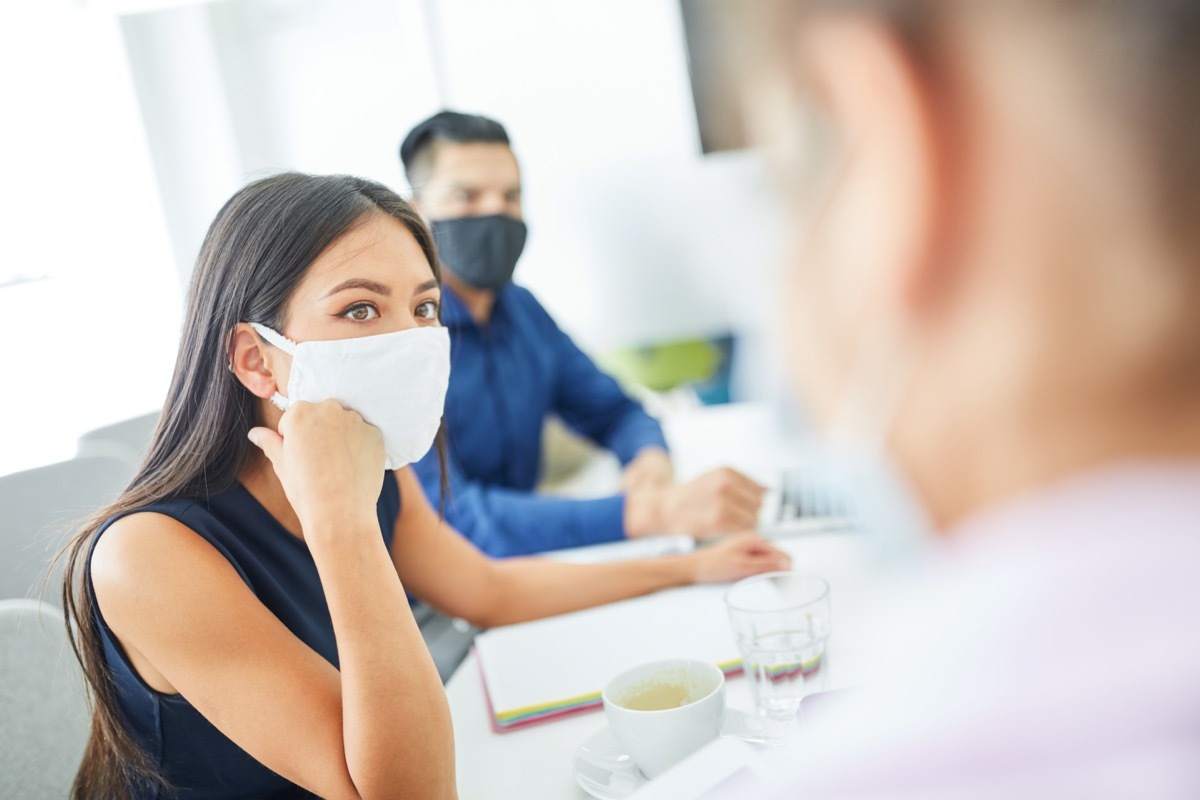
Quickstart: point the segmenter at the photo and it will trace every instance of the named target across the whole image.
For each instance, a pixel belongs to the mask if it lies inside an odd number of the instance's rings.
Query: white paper
[[[633,794],[630,800],[697,800],[738,798],[757,796],[768,788],[770,771],[762,757],[760,749],[742,741],[721,737],[708,744]]]
[[[692,537],[684,535],[663,535],[553,551],[543,553],[542,557],[566,563],[575,563],[584,564],[613,562],[691,553],[695,548],[695,541]]]
[[[607,682],[628,668],[647,662],[676,658],[695,658],[719,665],[737,661],[740,657],[724,605],[725,585],[706,585],[667,590],[656,594],[540,620],[492,629],[477,637],[475,644],[493,710],[497,713],[571,700],[601,692]]]

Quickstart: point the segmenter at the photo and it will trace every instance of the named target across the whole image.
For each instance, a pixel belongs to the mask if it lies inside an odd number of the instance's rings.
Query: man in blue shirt
[[[512,556],[660,533],[684,533],[702,538],[754,527],[764,488],[731,469],[720,469],[683,484],[676,484],[660,426],[564,334],[530,292],[510,282],[525,241],[526,227],[522,220],[520,170],[503,125],[486,117],[443,111],[417,125],[402,142],[400,153],[418,210],[430,223],[445,270],[441,315],[452,336],[452,368],[445,413],[450,491],[444,506],[448,522],[492,556]],[[613,452],[624,466],[622,494],[586,500],[549,497],[533,492],[539,479],[543,423],[554,412],[572,429]],[[433,503],[441,502],[440,468],[433,450],[414,467]]]

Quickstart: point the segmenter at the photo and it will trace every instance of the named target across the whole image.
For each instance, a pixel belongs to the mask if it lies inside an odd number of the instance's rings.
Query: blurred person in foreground
[[[860,699],[811,726],[794,751],[795,770],[780,797],[1200,798],[1200,401],[1200,3],[1179,1],[837,2],[766,3],[755,10],[758,51],[770,53],[753,80],[752,130],[774,155],[797,235],[786,288],[789,355],[801,394],[831,439],[884,453],[924,510],[932,533],[908,578],[886,596],[872,681]],[[867,502],[871,483],[853,486]]]
[[[448,520],[480,549],[494,556],[517,555],[665,533],[681,533],[704,539],[755,526],[764,488],[732,469],[720,469],[677,485],[660,425],[572,342],[530,292],[511,281],[525,242],[520,169],[503,125],[487,117],[443,110],[412,128],[400,146],[400,156],[414,194],[412,203],[429,223],[446,269],[441,316],[452,337],[452,370],[446,409],[449,485],[445,508]],[[625,467],[620,494],[594,499],[570,499],[536,494],[541,465],[543,425],[550,414],[558,414],[571,429],[614,453]],[[432,451],[414,467],[433,503],[441,503],[439,454]]]

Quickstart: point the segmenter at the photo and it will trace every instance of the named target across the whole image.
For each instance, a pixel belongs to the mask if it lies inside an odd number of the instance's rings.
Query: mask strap
[[[251,322],[250,326],[263,337],[267,342],[292,355],[295,355],[296,343],[288,339],[265,325]],[[271,396],[270,401],[278,408],[285,411],[291,406],[290,400],[277,391]]]
[[[260,334],[267,342],[292,355],[294,355],[297,344],[294,342],[266,326],[258,323],[250,322],[250,326]]]

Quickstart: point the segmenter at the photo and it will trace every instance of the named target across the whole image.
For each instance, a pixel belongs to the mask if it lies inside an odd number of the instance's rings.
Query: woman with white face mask
[[[449,365],[446,335],[438,323],[439,274],[430,234],[406,202],[379,184],[350,177],[285,174],[252,183],[228,201],[209,230],[194,273],[176,370],[148,456],[127,490],[71,542],[65,594],[77,650],[95,701],[92,736],[76,781],[75,797],[331,797],[454,797],[454,752],[447,701],[406,599],[406,590],[447,614],[487,626],[563,612],[694,581],[725,581],[787,565],[785,556],[756,537],[736,537],[696,555],[605,565],[567,565],[533,560],[489,561],[441,522],[406,464],[425,454],[438,430]]]
[[[893,585],[883,598],[865,702],[831,712],[796,748],[795,774],[778,797],[858,798],[1200,797],[1200,578],[1200,44],[1200,3],[1171,0],[1056,2],[1049,0],[781,0],[739,10],[761,20],[754,48],[769,58],[750,86],[761,93],[753,117],[761,142],[772,150],[798,241],[788,265],[787,340],[799,392],[834,439],[887,458],[924,511],[928,528],[919,577]],[[883,538],[911,519],[873,510],[869,518]],[[881,484],[872,478],[852,486],[870,506]]]

